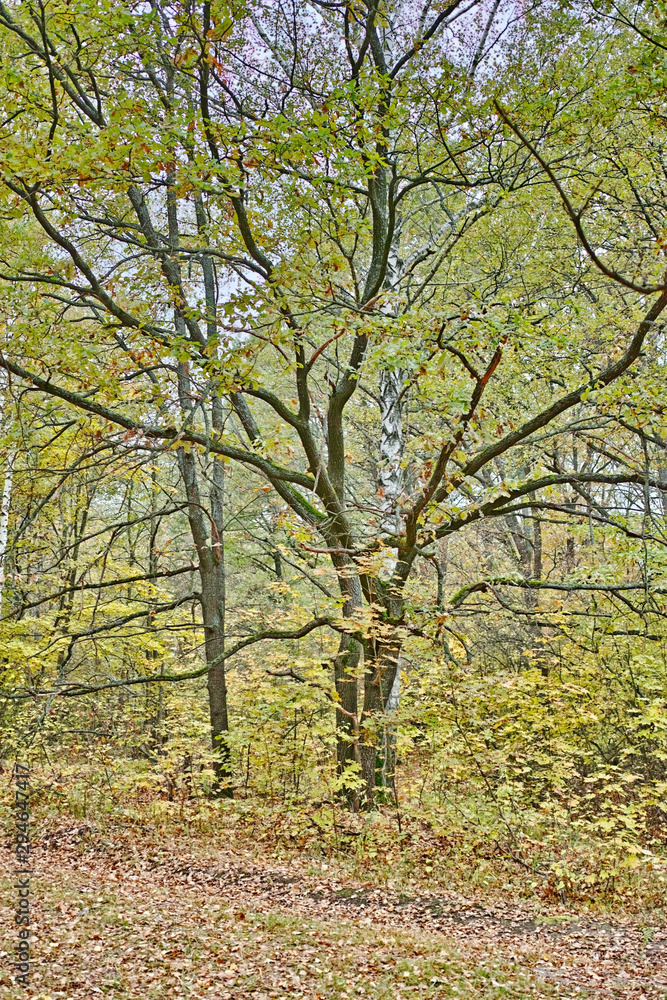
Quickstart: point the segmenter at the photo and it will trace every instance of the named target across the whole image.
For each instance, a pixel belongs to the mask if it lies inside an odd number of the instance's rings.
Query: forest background
[[[456,862],[483,879],[494,864],[518,867],[545,896],[664,890],[667,774],[666,565],[667,465],[666,382],[667,11],[663,3],[331,0],[221,3],[43,0],[0,4],[0,366],[2,377],[0,507],[2,758],[31,760],[37,807],[48,813],[244,830],[271,843],[369,858],[379,878],[392,863],[439,871]]]

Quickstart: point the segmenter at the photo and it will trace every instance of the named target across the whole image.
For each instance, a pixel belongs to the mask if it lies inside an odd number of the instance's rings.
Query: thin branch
[[[296,639],[304,637],[315,629],[327,626],[340,631],[341,627],[335,620],[328,617],[317,617],[299,629],[282,631],[278,630],[267,630],[245,638],[223,653],[210,663],[203,667],[193,671],[176,674],[156,674],[107,682],[103,684],[93,685],[76,684],[65,687],[61,686],[52,689],[29,691],[24,694],[17,694],[0,691],[0,698],[11,700],[24,700],[29,698],[58,696],[73,697],[117,688],[150,683],[171,683],[194,679],[204,676],[214,667],[230,658],[243,649],[257,642],[271,639],[280,640]]]

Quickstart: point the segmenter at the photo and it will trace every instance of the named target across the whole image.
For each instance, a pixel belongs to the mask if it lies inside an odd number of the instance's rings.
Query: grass
[[[355,997],[372,997],[376,1000],[457,998],[492,1000],[503,997],[536,998],[556,995],[551,987],[507,957],[484,961],[434,932],[374,925],[372,918],[323,920],[302,913],[268,912],[262,907],[240,911],[228,902],[209,898],[195,888],[167,886],[159,879],[152,883],[147,872],[135,882],[130,875],[123,891],[111,891],[108,882],[113,870],[106,871],[100,858],[92,869],[82,854],[80,865],[49,866],[33,885],[36,919],[31,988],[12,987],[4,970],[1,995],[11,998],[87,998],[102,995],[119,1000],[216,997],[255,998],[301,997],[346,1000]],[[4,893],[11,892],[6,879]]]
[[[356,1000],[418,1000],[574,997],[667,997],[667,991],[651,987],[651,968],[635,938],[648,945],[665,921],[665,872],[644,867],[623,870],[610,888],[564,892],[512,858],[490,832],[454,822],[451,816],[403,815],[401,831],[392,810],[366,818],[340,813],[326,825],[322,809],[315,824],[310,806],[263,801],[166,800],[96,788],[81,798],[79,785],[73,780],[55,793],[37,785],[32,821],[33,841],[39,845],[33,882],[33,972],[29,989],[12,984],[10,965],[16,941],[13,924],[10,837],[3,852],[3,968],[0,977],[1,1000],[93,1000],[101,995],[116,1000],[280,1000]],[[473,932],[450,921],[439,928],[428,918],[393,919],[369,897],[379,885],[399,906],[424,894],[461,895],[470,903],[504,907],[505,916],[528,917],[545,934],[503,936],[495,926]],[[613,986],[624,967],[601,962],[597,979],[587,980],[581,970],[598,962],[594,941],[587,956],[556,941],[560,926],[593,919],[621,922],[631,917],[635,937],[627,944],[628,963],[642,966],[632,984]],[[298,886],[293,895],[277,879],[275,892],[234,882],[194,881],[179,861],[216,867],[224,855],[239,871],[284,870]],[[568,864],[595,857],[595,845],[569,843],[559,848]],[[532,847],[544,854],[544,845],[527,839],[525,859]],[[8,798],[2,807],[8,830],[11,819]],[[328,882],[317,904],[317,881]],[[429,913],[438,917],[437,899]]]

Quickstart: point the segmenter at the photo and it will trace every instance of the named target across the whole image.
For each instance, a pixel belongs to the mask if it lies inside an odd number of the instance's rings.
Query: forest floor
[[[0,998],[91,1000],[100,995],[121,1000],[140,998],[240,1000],[377,998],[381,1000],[519,997],[666,998],[667,994],[667,926],[630,912],[594,916],[573,905],[489,897],[472,890],[468,895],[438,887],[422,894],[403,894],[351,877],[337,862],[295,854],[284,861],[263,857],[260,844],[213,847],[210,840],[152,834],[101,835],[88,825],[70,822],[35,844],[31,887],[33,943],[31,983],[27,988],[12,982],[12,964],[17,932],[13,925],[13,857],[6,842],[1,851],[3,886]]]

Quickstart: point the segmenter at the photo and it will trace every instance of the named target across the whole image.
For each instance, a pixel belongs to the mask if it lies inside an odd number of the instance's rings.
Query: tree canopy
[[[604,767],[641,766],[645,829],[654,822],[657,781],[664,788],[664,553],[667,494],[663,312],[666,306],[664,12],[593,3],[405,2],[401,0],[96,3],[51,2],[0,4],[0,290],[5,486],[0,525],[3,584],[3,695],[8,719],[34,705],[36,732],[91,708],[142,733],[137,745],[154,762],[167,752],[169,718],[186,744],[211,727],[210,794],[232,795],[251,756],[249,733],[300,706],[308,735],[306,761],[354,811],[395,799],[396,755],[415,760],[421,732],[433,725],[443,774],[457,770],[458,754],[494,753],[493,782],[524,781],[530,802],[596,772],[591,747],[602,738]],[[552,697],[563,707],[557,735],[546,722]],[[541,777],[554,744],[560,747],[551,779]],[[584,726],[583,691],[597,707]],[[494,711],[501,736],[483,738]],[[518,764],[531,746],[546,756]]]

